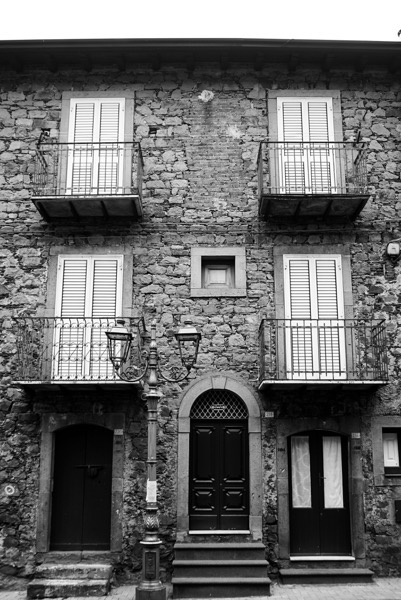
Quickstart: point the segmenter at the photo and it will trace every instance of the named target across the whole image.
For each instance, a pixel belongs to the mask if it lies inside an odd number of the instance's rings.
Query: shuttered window
[[[345,377],[345,345],[344,310],[341,259],[340,255],[295,255],[284,255],[285,312],[286,352],[287,374],[288,378],[338,378]]]
[[[56,321],[53,365],[55,377],[76,379],[91,378],[95,379],[113,377],[113,371],[107,357],[107,339],[104,332],[114,323],[115,317],[121,314],[122,298],[122,278],[123,256],[59,256],[55,312]]]
[[[333,107],[331,98],[314,98],[286,97],[277,99],[278,123],[278,132],[279,150],[280,163],[279,167],[280,177],[280,189],[286,193],[333,193],[336,189],[335,148],[330,142],[334,141]]]
[[[123,153],[125,100],[121,98],[103,98],[89,99],[84,98],[80,99],[71,99],[68,138],[67,190],[73,194],[101,194],[116,193],[121,192],[123,172]]]
[[[383,432],[383,444],[384,466],[385,474],[390,475],[401,474],[400,457],[400,447],[401,429],[385,429]]]

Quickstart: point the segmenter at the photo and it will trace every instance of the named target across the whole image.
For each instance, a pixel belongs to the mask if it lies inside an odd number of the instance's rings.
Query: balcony
[[[367,187],[367,166],[366,162],[367,152],[364,144],[351,142],[262,142],[259,149],[258,167],[259,213],[264,220],[301,220],[316,219],[339,222],[353,220],[359,215],[369,198]]]
[[[384,385],[388,380],[386,333],[384,321],[340,320],[314,320],[262,319],[259,331],[260,357],[260,372],[259,389],[298,389],[302,387],[317,388],[332,388],[340,386],[350,390],[363,389]]]
[[[106,389],[124,388],[139,385],[123,382],[118,378],[108,357],[106,332],[116,325],[116,318],[74,318],[20,317],[13,321],[12,330],[15,334],[17,351],[14,378],[22,387],[27,388],[56,390],[101,388]],[[131,347],[130,368],[136,370],[132,365],[141,366],[142,348],[142,340],[146,330],[142,319],[125,318],[135,336],[135,342]]]
[[[73,220],[119,218],[138,220],[142,215],[142,185],[143,163],[141,151],[139,144],[130,142],[102,143],[60,143],[40,142],[37,147],[35,163],[33,203],[44,219],[49,222],[62,219]]]

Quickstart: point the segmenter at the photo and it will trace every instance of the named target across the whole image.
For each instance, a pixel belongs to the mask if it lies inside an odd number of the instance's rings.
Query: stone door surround
[[[224,389],[238,395],[247,407],[248,413],[249,459],[249,469],[250,509],[249,526],[252,538],[256,540],[262,540],[262,466],[261,443],[261,411],[257,400],[252,390],[236,377],[230,374],[220,373],[203,376],[197,380],[185,390],[181,402],[178,415],[178,463],[177,518],[177,541],[183,541],[188,534],[189,526],[188,504],[189,484],[189,455],[190,433],[190,413],[192,405],[202,393],[211,389]]]
[[[361,455],[360,422],[358,417],[341,417],[337,418],[309,418],[277,419],[277,475],[278,511],[279,559],[290,559],[289,493],[289,475],[288,442],[289,436],[302,432],[316,430],[333,432],[347,436],[349,441],[348,455],[349,467],[349,486],[352,552],[356,561],[356,566],[364,566],[363,562],[366,556],[364,535],[365,531],[363,497],[363,479]]]
[[[36,548],[38,553],[45,553],[49,551],[51,506],[51,494],[53,478],[54,432],[68,426],[86,424],[101,426],[114,431],[113,450],[112,484],[111,529],[110,552],[120,552],[122,548],[122,527],[121,518],[123,506],[123,465],[124,429],[125,419],[123,414],[105,414],[101,415],[87,414],[42,414],[42,428],[39,485],[39,499],[37,525]]]

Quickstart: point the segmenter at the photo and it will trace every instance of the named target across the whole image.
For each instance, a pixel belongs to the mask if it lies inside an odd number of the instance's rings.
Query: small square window
[[[385,475],[401,475],[400,457],[401,439],[401,429],[393,429],[387,428],[383,430],[382,438],[383,440],[383,447],[384,469]]]
[[[207,288],[211,289],[216,288],[235,288],[235,263],[234,259],[228,259],[227,262],[223,263],[219,260],[215,260],[206,258],[202,258],[202,288]]]
[[[191,296],[196,297],[211,297],[222,296],[235,297],[246,296],[245,248],[224,247],[222,248],[191,248]]]

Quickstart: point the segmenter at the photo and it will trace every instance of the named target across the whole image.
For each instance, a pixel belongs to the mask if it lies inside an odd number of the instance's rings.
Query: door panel
[[[350,523],[348,489],[347,438],[327,432],[309,432],[304,434],[293,436],[289,441],[290,477],[290,549],[291,555],[349,555],[351,551]]]
[[[101,427],[80,425],[65,428],[55,433],[54,481],[52,501],[51,550],[108,550],[110,545],[111,489],[113,432]]]
[[[214,425],[199,424],[198,426],[194,427],[191,433],[191,452],[192,456],[191,465],[192,471],[190,479],[197,483],[192,488],[190,492],[190,503],[196,513],[195,520],[190,528],[203,529],[217,529],[217,494],[216,479],[217,463],[216,459],[217,455],[217,446],[218,436]]]
[[[248,455],[247,421],[223,421],[191,420],[189,512],[190,518],[190,529],[248,529],[249,525]]]

